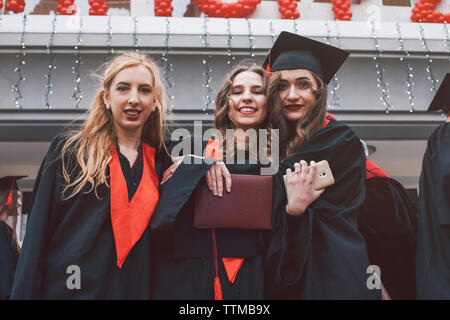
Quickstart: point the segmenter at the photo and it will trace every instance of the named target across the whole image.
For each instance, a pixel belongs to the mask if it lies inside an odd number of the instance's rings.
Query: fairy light
[[[166,50],[162,55],[162,59],[164,63],[163,73],[163,77],[167,87],[167,93],[169,97],[169,111],[172,112],[173,110],[173,101],[174,97],[175,96],[171,95],[171,90],[174,86],[174,84],[170,77],[171,73],[173,70],[173,64],[169,62],[169,55],[170,51],[169,40],[171,39],[170,30],[170,20],[167,16],[166,19],[166,36],[164,42],[166,49]]]
[[[442,28],[443,28],[444,38],[444,43],[448,53],[450,54],[450,39],[449,33],[446,20],[444,22]],[[450,60],[450,55],[449,56],[449,62]]]
[[[212,93],[211,84],[212,78],[211,76],[212,70],[209,63],[209,59],[212,57],[208,53],[209,44],[208,40],[210,35],[207,26],[208,18],[204,15],[203,31],[205,31],[201,37],[203,46],[205,50],[205,54],[203,55],[202,62],[205,66],[205,71],[203,74],[205,77],[205,83],[202,85],[206,88],[206,93],[203,97],[205,100],[205,107],[203,108],[203,112],[208,113],[210,108],[210,105],[215,103],[214,102],[211,97]]]
[[[401,55],[400,60],[404,63],[406,74],[406,85],[407,87],[406,92],[408,95],[409,102],[410,106],[410,112],[414,112],[415,108],[414,106],[414,102],[415,96],[413,95],[412,88],[414,84],[412,81],[413,77],[413,69],[409,61],[410,54],[409,53],[405,46],[404,41],[401,34],[401,29],[399,24],[396,20],[395,22],[397,37],[398,42],[399,40],[400,46],[400,51],[403,52],[402,57]]]
[[[275,33],[273,27],[273,21],[271,20],[269,20],[269,31],[271,36],[272,46],[275,42],[275,36],[276,38]]]
[[[251,58],[254,59],[255,57],[255,50],[256,46],[254,44],[254,37],[252,29],[252,25],[250,19],[246,18],[245,20],[246,20],[248,27],[249,42],[250,52]],[[254,66],[256,63],[257,62],[253,62]]]
[[[335,75],[332,80],[331,83],[332,87],[330,91],[331,91],[331,101],[330,106],[329,104],[330,109],[340,108],[341,104],[341,99],[338,95],[337,92],[339,88],[338,79],[337,75]],[[330,42],[331,36],[331,31],[328,22],[329,21],[325,21],[325,24],[327,32],[325,39],[327,45],[331,45],[331,40]]]
[[[135,16],[134,15],[132,19],[133,21],[133,31],[131,37],[132,35],[133,41],[133,45],[136,53],[140,52],[139,51],[138,44],[139,46],[139,41],[137,35],[137,20]]]
[[[377,79],[378,87],[381,88],[382,93],[382,97],[380,97],[380,99],[383,103],[385,107],[385,112],[388,113],[390,112],[388,111],[394,107],[389,103],[389,100],[388,83],[384,81],[384,75],[383,77],[384,70],[378,60],[379,60],[381,52],[379,41],[376,36],[375,31],[375,24],[373,20],[371,22],[372,39],[373,38],[375,46],[376,54],[373,58],[377,71],[378,78]]]
[[[110,60],[114,53],[114,50],[111,45],[112,39],[112,27],[111,20],[111,16],[108,12],[108,19],[107,28],[108,26],[107,35],[106,44],[108,49],[107,60]]]
[[[438,80],[435,80],[432,69],[432,60],[430,56],[431,51],[428,46],[426,40],[424,36],[424,30],[421,22],[419,22],[419,29],[420,39],[422,46],[426,52],[427,64],[426,70],[428,75],[428,80],[431,82],[432,86],[429,90],[435,92],[437,91],[437,86]]]
[[[22,109],[21,101],[23,100],[23,96],[20,88],[21,82],[26,80],[22,73],[22,67],[26,64],[25,57],[26,55],[25,50],[26,46],[25,45],[24,40],[27,24],[27,16],[28,15],[24,14],[23,19],[23,27],[22,32],[19,38],[20,50],[16,56],[18,61],[17,66],[14,70],[18,75],[18,79],[16,83],[12,87],[11,91],[13,92],[14,96],[15,104],[17,108]]]
[[[48,70],[47,75],[46,73],[45,77],[47,81],[45,86],[47,89],[46,93],[44,98],[47,109],[51,109],[52,108],[50,104],[49,99],[50,95],[53,93],[52,88],[53,88],[52,79],[52,73],[56,68],[56,64],[55,66],[54,59],[53,48],[56,25],[57,14],[53,14],[52,27],[52,31],[49,37],[49,40],[47,45],[46,46],[46,52],[49,57]]]
[[[233,65],[235,58],[232,53],[232,41],[233,37],[231,33],[231,25],[230,20],[231,19],[227,18],[227,32],[228,36],[227,43],[227,63],[231,69],[232,67],[233,69]]]
[[[75,50],[75,63],[73,67],[72,68],[72,72],[74,75],[75,86],[74,89],[74,93],[72,97],[75,100],[76,104],[75,106],[78,110],[80,102],[83,98],[83,94],[80,87],[81,76],[80,69],[80,65],[83,63],[81,59],[80,48],[81,45],[83,41],[82,37],[83,27],[83,23],[82,16],[80,16],[79,19],[79,30],[77,38],[77,42],[74,48]]]
[[[300,34],[298,26],[297,19],[293,19],[293,25],[294,33],[298,35]]]

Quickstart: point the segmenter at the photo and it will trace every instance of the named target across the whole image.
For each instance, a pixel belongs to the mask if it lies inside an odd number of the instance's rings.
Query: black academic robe
[[[370,263],[379,267],[381,280],[389,295],[393,299],[415,299],[416,294],[415,277],[415,267],[417,223],[417,207],[411,199],[402,185],[394,179],[386,177],[375,177],[367,180],[366,185],[366,197],[358,213],[358,227],[366,242]]]
[[[427,148],[423,158],[423,163],[419,186],[419,205],[418,238],[416,258],[417,299],[450,299],[450,123],[447,122],[438,127],[429,138]]]
[[[214,260],[214,253],[211,229],[198,229],[193,227],[194,203],[193,193],[197,185],[206,173],[210,165],[203,162],[199,164],[181,164],[170,179],[162,185],[160,200],[151,222],[152,230],[152,246],[155,257],[152,261],[152,298],[175,300],[179,299],[208,300],[215,298],[214,281],[216,274]],[[218,268],[218,274],[222,289],[223,299],[227,300],[254,299],[263,299],[263,232],[256,230],[216,229]],[[233,284],[228,280],[221,257],[245,258]],[[231,173],[248,174],[259,174],[260,165],[251,165],[238,164],[227,166]]]
[[[274,178],[274,205],[274,228],[266,254],[264,267],[266,291],[266,297],[272,299],[381,299],[381,290],[367,288],[367,280],[371,275],[367,270],[370,265],[364,239],[358,230],[357,221],[357,210],[363,202],[365,191],[365,158],[359,138],[348,126],[338,121],[330,120],[329,124],[318,131],[304,144],[298,152],[280,164],[280,171]],[[310,161],[328,160],[335,179],[335,184],[327,188],[320,198],[312,203],[301,216],[290,216],[285,212],[286,200],[283,177],[287,168],[293,169],[295,163],[301,160]]]
[[[62,198],[62,188],[65,183],[62,176],[60,153],[65,137],[61,135],[54,139],[42,164],[36,182],[32,209],[29,217],[25,237],[14,280],[11,299],[150,299],[150,247],[148,227],[130,252],[121,269],[118,268],[115,244],[111,222],[110,209],[110,189],[103,185],[98,188],[99,200],[93,192],[82,192],[67,201]],[[142,171],[142,167],[137,169],[136,180],[131,177],[131,171],[125,157],[119,154],[119,160],[127,183],[129,200],[137,189]],[[163,154],[157,152],[155,158],[156,170],[159,178],[162,171]],[[70,170],[77,167],[74,160],[68,160]],[[75,276],[79,276],[81,288],[74,287],[76,283]]]
[[[19,250],[18,250],[16,241],[13,235],[13,231],[4,221],[0,219],[0,300],[5,300],[9,298],[11,291],[12,283],[19,255]]]

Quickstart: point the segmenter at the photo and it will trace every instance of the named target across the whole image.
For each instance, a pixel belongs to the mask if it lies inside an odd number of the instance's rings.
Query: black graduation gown
[[[194,203],[193,193],[198,183],[204,176],[210,166],[206,163],[198,164],[186,164],[182,163],[171,178],[162,185],[160,200],[151,223],[152,228],[151,239],[154,256],[152,270],[152,298],[175,300],[179,299],[206,300],[214,299],[214,284],[215,272],[213,242],[211,229],[198,229],[193,227]],[[218,274],[222,289],[223,299],[263,299],[263,272],[262,268],[263,232],[254,230],[216,229],[218,264]],[[222,262],[222,257],[228,257],[245,258],[236,278],[234,284],[229,281]],[[231,173],[250,174],[259,174],[259,165],[250,165],[237,164],[227,166]]]
[[[365,188],[365,158],[359,138],[348,126],[341,122],[330,120],[329,124],[318,131],[303,145],[299,151],[280,165],[280,171],[274,178],[274,205],[274,227],[264,264],[266,291],[266,297],[272,299],[381,299],[381,290],[368,290],[367,279],[372,275],[367,273],[369,262],[365,242],[357,227],[357,210],[364,200]],[[286,168],[294,168],[294,163],[301,160],[310,161],[328,160],[335,179],[335,184],[327,188],[320,198],[313,202],[300,217],[288,216],[285,210],[286,200],[283,178]]]
[[[13,230],[2,220],[0,218],[0,300],[5,300],[9,298],[11,290],[14,274],[16,268],[17,262],[19,255],[19,251],[17,247],[16,241],[12,234]]]
[[[130,252],[121,269],[117,268],[116,251],[110,216],[110,191],[105,185],[99,187],[98,192],[101,200],[96,198],[94,192],[86,193],[82,192],[68,200],[62,200],[61,190],[64,183],[59,156],[65,138],[61,135],[54,139],[43,162],[36,181],[32,210],[28,220],[27,229],[14,280],[11,299],[148,299],[150,295],[150,248],[148,227]],[[118,156],[127,182],[129,200],[136,191],[139,181],[131,181],[129,164],[124,164],[124,156]],[[76,274],[69,267],[74,265],[80,268],[81,289],[69,289],[67,283],[70,276]],[[157,152],[155,158],[156,170],[159,178],[163,169],[161,164],[163,155]],[[75,161],[70,161],[69,170],[75,166]],[[139,168],[137,176],[139,180],[143,168]]]
[[[417,299],[450,299],[450,123],[447,122],[438,127],[429,138],[427,148],[423,158],[423,163],[419,186],[419,205],[418,238],[416,258]]]
[[[392,299],[416,299],[415,272],[417,221],[417,207],[409,197],[404,187],[397,181],[391,178],[383,177],[375,177],[366,180],[366,196],[363,204],[358,213],[358,227],[366,242],[370,263],[379,266],[381,281]]]

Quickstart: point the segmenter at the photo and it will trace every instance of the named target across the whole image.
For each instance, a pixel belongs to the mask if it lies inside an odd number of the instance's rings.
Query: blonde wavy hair
[[[75,132],[64,144],[61,151],[62,171],[66,184],[63,194],[71,190],[65,199],[69,199],[82,191],[84,187],[88,186],[86,193],[94,191],[97,198],[99,198],[97,190],[100,185],[105,184],[109,187],[107,180],[106,169],[111,158],[110,149],[116,138],[116,134],[113,128],[113,117],[111,111],[107,110],[103,97],[110,89],[113,80],[118,73],[127,68],[141,65],[147,68],[153,76],[152,90],[154,94],[156,109],[150,115],[143,127],[141,140],[159,150],[164,147],[163,138],[164,132],[163,125],[166,107],[166,95],[159,68],[148,56],[133,52],[119,55],[104,65],[105,72],[99,77],[103,83],[97,93],[87,113],[88,117],[79,130]],[[74,157],[79,167],[69,170],[65,161]]]
[[[215,101],[216,108],[214,115],[214,127],[219,130],[222,135],[223,142],[222,143],[223,156],[226,157],[226,129],[236,129],[236,126],[229,116],[230,104],[231,100],[230,96],[233,88],[233,82],[236,76],[241,73],[246,71],[253,72],[261,76],[263,85],[264,93],[265,95],[267,92],[268,81],[265,70],[262,67],[254,65],[248,65],[250,62],[244,61],[228,73],[223,82],[216,96]],[[265,118],[259,127],[269,129],[269,114],[270,112],[267,104],[264,105],[265,111]],[[271,149],[270,144],[271,139],[269,135],[267,140],[268,144],[267,149],[267,154],[270,154]],[[270,130],[269,131],[270,136]]]
[[[267,104],[272,107],[269,121],[271,127],[279,129],[280,141],[280,156],[282,161],[290,157],[299,150],[304,143],[316,132],[322,127],[325,117],[327,109],[327,85],[317,74],[311,71],[313,77],[318,85],[318,90],[310,89],[316,97],[316,104],[306,112],[304,116],[298,120],[294,127],[287,121],[283,114],[283,105],[279,93],[279,88],[281,77],[281,71],[276,71],[271,74],[268,86]]]

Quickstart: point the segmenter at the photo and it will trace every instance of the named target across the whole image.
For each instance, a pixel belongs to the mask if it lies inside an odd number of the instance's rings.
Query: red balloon
[[[297,11],[295,11],[293,15],[294,19],[298,19],[300,17],[300,13]]]
[[[160,9],[155,9],[155,12],[156,16],[164,16],[164,10]]]
[[[12,9],[13,9],[18,5],[17,1],[13,0],[9,2],[8,3],[9,7]]]

